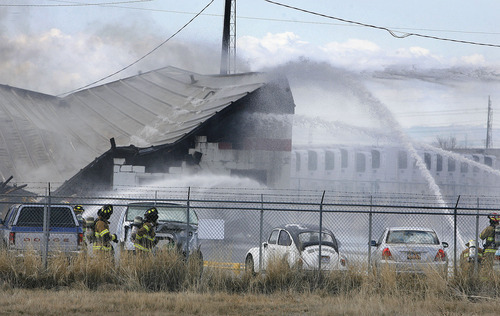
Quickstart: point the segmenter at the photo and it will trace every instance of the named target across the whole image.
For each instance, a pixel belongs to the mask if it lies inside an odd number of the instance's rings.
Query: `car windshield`
[[[415,244],[439,244],[439,241],[435,232],[430,231],[412,230],[398,230],[394,231],[389,231],[386,242],[389,243]]]
[[[146,210],[154,206],[158,211],[158,222],[165,221],[169,221],[180,222],[185,223],[187,219],[187,207],[183,205],[168,204],[164,205],[144,204],[138,204],[134,205],[128,205],[126,213],[126,221],[133,221],[136,216],[143,217]],[[193,225],[198,225],[198,218],[194,210],[189,210],[190,218],[189,222]]]
[[[27,206],[21,209],[17,222],[17,226],[30,227],[43,227],[44,210],[44,206]],[[74,227],[76,226],[72,210],[67,207],[50,207],[50,227]]]
[[[319,232],[304,232],[298,234],[298,238],[301,243],[319,243]],[[329,234],[325,233],[322,233],[322,242],[333,242],[333,236]]]

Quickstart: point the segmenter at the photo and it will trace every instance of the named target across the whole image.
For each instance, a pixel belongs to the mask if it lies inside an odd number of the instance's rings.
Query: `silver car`
[[[374,249],[371,256],[371,261],[377,272],[383,267],[387,267],[397,272],[424,273],[427,269],[431,268],[446,275],[448,270],[448,257],[445,249],[449,245],[445,242],[440,242],[439,238],[434,230],[428,228],[418,227],[392,227],[385,230],[380,237],[378,241],[372,240],[371,245]]]

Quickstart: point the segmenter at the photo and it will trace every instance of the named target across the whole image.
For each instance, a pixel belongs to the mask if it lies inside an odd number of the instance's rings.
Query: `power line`
[[[492,47],[496,47],[500,48],[500,45],[494,44],[476,42],[460,40],[453,39],[433,36],[416,33],[405,33],[401,35],[397,35],[396,32],[388,28],[375,25],[367,24],[351,20],[344,19],[332,16],[327,15],[320,13],[303,9],[296,7],[269,0],[263,0],[269,3],[284,7],[295,10],[319,16],[344,22],[366,27],[378,29],[386,31],[394,37],[399,39],[408,37],[413,36],[444,41],[454,42],[458,43],[475,45]]]
[[[393,112],[394,115],[400,117],[408,117],[429,116],[446,116],[455,115],[478,114],[483,114],[487,112],[487,109],[479,109],[474,109],[452,110],[430,111],[423,111],[401,112]]]
[[[152,2],[155,0],[146,0],[122,1],[103,3],[89,4],[70,1],[48,0],[49,1],[69,3],[73,5],[40,5],[26,4],[22,5],[0,4],[0,7],[18,6],[33,7],[39,7],[48,6],[52,7],[65,6],[102,6],[119,8],[132,10],[156,12],[190,15],[198,14],[195,12],[181,11],[149,8],[125,6],[120,6],[120,4],[129,4],[147,2]],[[236,15],[238,19],[262,21],[279,22],[303,24],[328,25],[330,26],[359,27],[365,27],[362,25],[354,25],[343,23],[337,23],[313,21],[283,19]],[[407,30],[451,33],[466,34],[491,35],[500,35],[500,32],[470,31],[459,30],[439,29],[416,28],[400,27],[386,27],[393,30]],[[207,16],[220,18],[224,16],[221,14],[204,13],[199,16]]]
[[[179,33],[192,22],[206,9],[216,0],[211,0],[203,9],[178,30],[168,38],[150,51],[135,61],[119,70],[111,74],[91,83],[79,88],[57,95],[59,96],[72,93],[89,87],[107,79],[127,69],[136,64],[151,54],[162,46]]]
[[[68,1],[59,1],[57,2],[62,2],[66,4],[33,4],[0,4],[0,7],[65,7],[88,6],[98,6],[109,5],[128,4],[137,3],[150,2],[155,0],[131,0],[127,1],[104,2],[100,3],[83,3]]]

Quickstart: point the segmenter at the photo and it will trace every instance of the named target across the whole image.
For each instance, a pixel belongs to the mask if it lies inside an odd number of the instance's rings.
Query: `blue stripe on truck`
[[[51,227],[50,229],[49,227],[49,232],[59,233],[83,233],[83,231],[81,227]],[[43,228],[39,227],[25,227],[13,226],[15,227],[11,227],[10,231],[13,232],[43,232]]]

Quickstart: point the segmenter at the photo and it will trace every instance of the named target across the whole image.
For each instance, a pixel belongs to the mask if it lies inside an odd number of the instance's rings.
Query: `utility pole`
[[[488,107],[487,126],[486,145],[486,149],[488,149],[492,147],[492,118],[493,114],[492,109],[490,95],[488,98]]]
[[[221,59],[220,74],[224,75],[227,74],[236,72],[236,0],[225,0],[224,20],[223,29]]]

